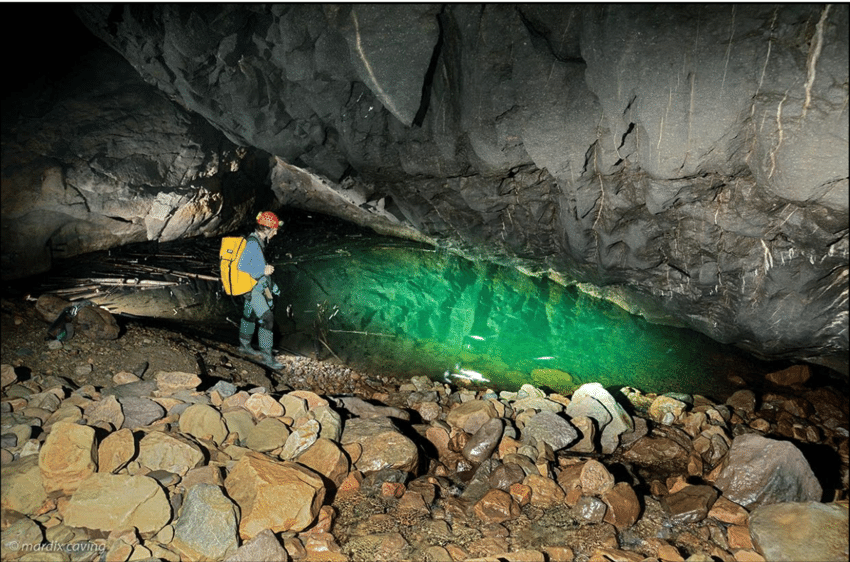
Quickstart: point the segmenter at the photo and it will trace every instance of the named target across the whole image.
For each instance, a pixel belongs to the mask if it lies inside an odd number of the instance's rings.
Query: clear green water
[[[297,258],[277,260],[276,277],[283,293],[277,311],[284,345],[296,347],[310,340],[314,351],[327,357],[333,354],[350,365],[382,369],[402,376],[423,375],[441,379],[447,372],[454,381],[472,380],[497,389],[515,389],[526,382],[567,395],[585,382],[598,382],[607,387],[632,386],[648,391],[696,393],[714,397],[728,395],[732,390],[725,376],[742,367],[747,360],[734,350],[693,331],[652,324],[613,305],[547,279],[530,277],[516,270],[489,263],[471,261],[428,247],[367,237],[351,240],[340,250],[303,249]],[[284,317],[285,303],[291,303],[291,317]]]
[[[267,251],[282,292],[275,306],[278,348],[324,359],[335,357],[352,366],[406,378],[417,375],[514,391],[526,383],[568,395],[583,383],[597,382],[614,389],[627,385],[649,392],[682,392],[722,399],[738,388],[728,383],[729,374],[752,380],[770,366],[732,347],[718,343],[694,331],[653,324],[610,303],[544,278],[530,277],[512,268],[470,260],[420,244],[380,236],[337,221],[296,215]],[[95,294],[78,294],[121,314],[166,320],[185,326],[200,326],[235,344],[242,299],[223,296],[217,277],[218,240],[197,240],[126,250],[115,260],[102,253],[75,259],[67,275],[84,288],[92,276],[144,279],[147,271],[187,271],[190,256],[210,278],[169,286],[141,286],[142,282],[126,283]]]

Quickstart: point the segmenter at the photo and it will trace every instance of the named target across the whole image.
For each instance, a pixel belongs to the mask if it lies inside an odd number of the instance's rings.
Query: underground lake
[[[340,361],[352,367],[403,377],[422,375],[449,383],[516,391],[523,383],[567,395],[586,382],[596,382],[615,390],[627,385],[647,392],[678,392],[724,399],[747,379],[777,368],[730,345],[723,345],[693,330],[651,323],[581,289],[491,262],[472,260],[434,246],[380,235],[333,218],[292,211],[286,225],[267,251],[282,293],[275,303],[277,348],[284,352]],[[219,239],[197,239],[157,244],[138,244],[79,257],[55,270],[42,287],[72,300],[86,299],[126,317],[159,320],[210,333],[220,341],[235,343],[242,298],[225,296],[217,279]]]

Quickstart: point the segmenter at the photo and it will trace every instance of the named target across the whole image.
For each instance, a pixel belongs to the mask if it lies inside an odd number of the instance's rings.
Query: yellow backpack
[[[247,245],[247,238],[241,237],[223,237],[220,251],[220,259],[221,277],[225,292],[229,295],[237,296],[242,295],[252,290],[257,281],[248,274],[238,269],[238,263]]]

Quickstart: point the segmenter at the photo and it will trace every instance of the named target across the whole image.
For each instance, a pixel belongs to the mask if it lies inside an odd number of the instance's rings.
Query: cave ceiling
[[[52,30],[67,44],[67,35],[92,45],[78,60],[56,52],[63,70],[53,82],[25,80],[3,96],[3,274],[8,280],[48,269],[55,258],[137,241],[220,235],[237,227],[261,205],[285,205],[332,214],[388,234],[422,240],[474,257],[498,261],[581,286],[651,319],[683,325],[765,356],[846,363],[848,338],[848,6],[811,4],[680,5],[528,4],[78,4],[66,16],[80,20]]]

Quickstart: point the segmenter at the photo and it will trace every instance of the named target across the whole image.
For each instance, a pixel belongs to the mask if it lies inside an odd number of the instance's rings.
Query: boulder
[[[42,506],[47,499],[47,494],[42,481],[41,470],[39,466],[39,457],[35,455],[29,455],[15,460],[2,466],[0,470],[1,479],[0,484],[0,509],[14,511],[27,515],[32,515]]]
[[[143,537],[153,536],[171,520],[171,507],[164,491],[154,479],[140,475],[134,476],[97,473],[83,481],[65,505],[59,507],[64,523],[72,527],[81,527],[109,532],[116,530],[125,530],[135,527]]]
[[[237,530],[239,518],[239,508],[226,497],[218,486],[199,482],[188,490],[178,518],[174,526],[174,537],[171,544],[184,558],[194,560],[217,561],[236,553],[238,546]]]
[[[39,467],[41,472],[44,488],[48,493],[57,492],[64,494],[69,494],[76,490],[80,483],[96,471],[97,467],[97,452],[94,429],[88,426],[71,423],[57,423],[53,427],[44,444],[39,454]]]
[[[751,510],[763,504],[790,502],[821,501],[823,492],[822,488],[802,453],[791,442],[774,440],[750,433],[737,436],[733,441],[724,465],[714,484],[722,492],[723,496]]]
[[[98,448],[98,471],[103,472],[112,473],[116,472],[125,466],[132,460],[136,453],[136,444],[132,432],[125,428],[109,434],[102,440]]]
[[[206,457],[199,447],[185,438],[158,431],[153,431],[144,436],[139,443],[138,462],[143,466],[151,470],[163,470],[183,476],[191,469],[200,465]]]
[[[193,436],[197,439],[209,440],[219,445],[224,441],[228,434],[228,430],[220,413],[215,409],[210,406],[203,404],[193,404],[184,410],[180,416],[179,423],[180,432]]]
[[[362,451],[354,466],[362,472],[366,473],[388,468],[401,470],[414,473],[419,463],[419,455],[417,445],[397,430],[390,417],[376,417],[374,418],[357,418],[351,419],[346,422],[341,438],[341,442],[344,447],[353,444],[361,445]]]
[[[752,511],[749,518],[750,535],[756,548],[768,562],[784,560],[803,560],[815,562],[823,562],[846,559],[850,553],[848,545],[848,501],[825,504],[816,502],[790,502],[767,504],[761,504]]]
[[[238,530],[243,540],[249,540],[265,529],[270,529],[274,532],[301,531],[307,527],[315,520],[325,496],[325,489],[320,476],[303,466],[287,461],[277,462],[259,453],[248,452],[234,466],[225,480],[225,486],[229,497],[237,503],[242,511]]]

